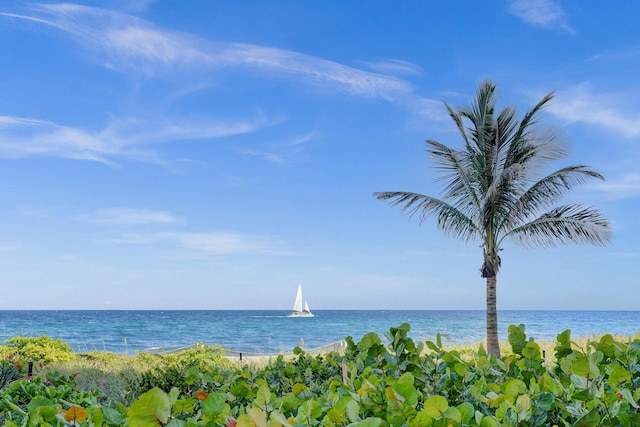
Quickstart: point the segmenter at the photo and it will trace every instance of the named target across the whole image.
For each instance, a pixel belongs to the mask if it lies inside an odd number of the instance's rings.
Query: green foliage
[[[72,360],[76,355],[68,343],[63,343],[61,339],[55,340],[45,335],[38,337],[25,337],[17,336],[4,341],[9,344],[4,347],[3,352],[13,356],[17,359],[21,359],[22,363],[26,363],[30,362],[46,364],[56,362]]]
[[[4,425],[99,426],[162,426],[169,427],[234,426],[410,426],[458,427],[613,426],[640,426],[640,338],[623,342],[608,335],[581,345],[572,340],[568,330],[558,336],[555,361],[545,364],[539,344],[526,337],[524,325],[509,327],[509,338],[513,353],[501,358],[489,355],[481,348],[476,352],[462,353],[456,350],[444,350],[439,336],[432,342],[416,343],[408,337],[410,325],[403,324],[390,329],[385,342],[375,334],[367,334],[357,343],[349,336],[344,354],[309,355],[300,348],[293,357],[279,356],[263,367],[237,366],[222,358],[218,348],[202,348],[167,358],[142,354],[130,359],[150,368],[140,377],[161,384],[144,390],[139,381],[138,392],[129,404],[106,403],[100,391],[79,391],[75,377],[53,375],[14,382],[0,392],[0,420]],[[120,363],[115,355],[82,356],[94,363]]]

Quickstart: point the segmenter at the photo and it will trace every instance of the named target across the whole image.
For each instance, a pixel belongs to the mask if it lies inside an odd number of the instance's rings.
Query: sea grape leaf
[[[603,352],[603,354],[610,357],[615,355],[615,341],[611,334],[606,334],[600,338],[598,348],[599,351]]]
[[[86,410],[82,407],[77,405],[71,405],[68,410],[64,410],[64,419],[68,422],[76,422],[85,420],[87,418],[87,414]]]
[[[510,325],[508,329],[508,340],[512,347],[513,354],[520,354],[526,343],[525,325],[521,324],[518,326]]]
[[[573,425],[575,427],[598,427],[601,419],[599,415],[595,409],[593,409],[576,421]]]
[[[414,378],[413,374],[409,373],[404,373],[392,387],[396,391],[403,397],[405,402],[409,405],[413,407],[417,404],[417,392],[414,386]]]
[[[45,407],[47,406],[52,407],[53,405],[52,401],[48,399],[43,396],[34,396],[30,401],[26,409],[30,412],[34,411],[38,408],[41,407]]]
[[[518,396],[516,400],[515,406],[520,413],[523,413],[531,408],[531,399],[529,394],[523,394],[519,396]]]
[[[190,413],[194,411],[196,400],[192,398],[186,397],[176,401],[172,408],[173,415],[178,415],[184,413]]]
[[[285,426],[289,425],[287,418],[278,410],[276,409],[269,414],[269,422],[274,421],[278,423],[280,425],[285,425]]]
[[[570,340],[571,336],[570,337],[571,331],[568,329],[562,332],[563,333],[558,334],[556,338],[558,343],[562,345],[570,344]]]
[[[348,402],[346,408],[346,414],[350,422],[356,422],[359,418],[360,407],[358,403],[352,397]]]
[[[270,403],[271,399],[271,393],[267,384],[263,384],[259,387],[255,402],[261,407],[265,407]]]
[[[433,418],[439,417],[443,415],[449,406],[446,398],[442,396],[438,395],[431,395],[424,403],[424,409],[427,415]]]
[[[587,378],[592,379],[600,375],[600,371],[594,359],[591,354],[589,357],[584,356],[580,356],[577,360],[574,361],[571,367],[571,372],[576,375]]]
[[[305,385],[300,383],[297,383],[293,385],[292,390],[293,395],[298,397],[300,398],[304,397],[303,393],[309,388]]]
[[[375,345],[380,345],[381,343],[380,337],[375,333],[373,332],[369,332],[363,336],[359,344],[359,346],[363,349],[368,349]]]
[[[375,417],[371,417],[362,421],[354,423],[348,425],[348,427],[379,427],[382,423],[382,419]]]
[[[633,396],[631,391],[627,389],[622,389],[618,391],[633,407],[637,409],[640,408]]]
[[[545,411],[546,411],[550,410],[553,404],[553,396],[552,394],[547,392],[543,392],[538,395],[536,399],[536,405],[540,410]]]
[[[427,411],[423,409],[423,410],[419,411],[413,419],[409,422],[410,427],[415,427],[428,426],[432,425],[433,421],[432,417],[428,415]]]
[[[475,410],[474,406],[469,402],[463,402],[463,403],[457,406],[457,408],[461,415],[461,423],[464,424],[469,424],[470,420],[473,418]]]
[[[453,407],[448,407],[445,411],[443,415],[444,418],[455,421],[457,425],[458,424],[460,423],[462,419],[462,415],[460,411],[457,408]]]
[[[173,419],[164,427],[188,427],[188,425],[186,421],[181,419]]]
[[[98,427],[102,426],[103,422],[104,424],[104,419],[103,412],[101,407],[93,407],[90,411],[89,421],[91,426],[92,425]]]
[[[481,421],[479,425],[479,427],[500,427],[500,425],[497,420],[493,417],[489,416],[484,416]]]
[[[502,388],[504,392],[510,395],[515,396],[521,395],[527,391],[527,387],[525,383],[521,380],[516,378],[512,378],[504,382]]]
[[[125,417],[122,413],[117,410],[113,408],[107,407],[102,408],[104,420],[110,425],[120,425],[124,424]]]
[[[256,427],[256,425],[253,419],[250,415],[246,414],[242,414],[237,417],[235,426],[238,427]]]
[[[310,399],[301,403],[298,409],[298,413],[296,418],[301,421],[309,418],[313,419],[317,419],[322,413],[322,407],[318,402],[313,399]]]
[[[625,383],[631,380],[632,376],[630,372],[618,363],[613,363],[608,365],[605,369],[608,374],[608,381],[609,385],[616,390],[618,390],[617,384]]]
[[[267,427],[267,419],[266,415],[262,409],[257,407],[251,407],[247,409],[247,415],[249,415],[257,427]]]
[[[211,393],[202,403],[202,408],[203,412],[209,416],[214,417],[218,415],[227,415],[229,412],[229,406],[226,402],[227,398],[226,394],[222,393]]]
[[[391,387],[386,387],[385,390],[385,395],[388,401],[392,402],[396,401],[401,400],[403,401],[404,399],[400,394]]]
[[[145,427],[160,427],[167,423],[170,415],[170,404],[168,395],[163,391],[156,387],[142,394],[137,400],[133,402],[128,412],[127,417],[130,427],[144,426]]]
[[[540,360],[541,358],[541,353],[540,348],[538,344],[534,342],[527,342],[527,343],[522,350],[522,356],[526,358],[527,359],[536,360]]]

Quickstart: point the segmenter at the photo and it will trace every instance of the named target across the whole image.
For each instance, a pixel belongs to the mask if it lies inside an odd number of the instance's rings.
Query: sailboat
[[[299,284],[297,293],[292,312],[288,317],[314,317],[314,314],[310,311],[309,306],[307,301],[304,301],[304,307],[303,304],[303,300],[301,284]]]

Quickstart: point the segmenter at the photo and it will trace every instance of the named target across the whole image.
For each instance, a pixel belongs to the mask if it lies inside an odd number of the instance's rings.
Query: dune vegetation
[[[374,333],[365,334],[358,342],[347,336],[344,352],[311,355],[296,347],[294,353],[248,361],[226,358],[224,349],[200,344],[176,354],[156,355],[141,353],[131,356],[108,353],[76,353],[65,343],[45,336],[37,338],[13,338],[0,347],[0,422],[6,426],[246,426],[471,426],[490,427],[515,426],[640,426],[640,337],[614,337],[610,335],[574,340],[568,330],[559,334],[555,343],[539,343],[527,338],[524,325],[511,326],[504,354],[499,358],[486,352],[484,346],[444,346],[439,335],[434,341],[415,342],[409,337],[410,325],[402,324],[381,337]]]

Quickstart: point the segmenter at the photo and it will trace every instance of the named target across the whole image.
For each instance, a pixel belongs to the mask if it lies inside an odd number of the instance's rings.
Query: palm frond
[[[449,147],[436,141],[428,140],[426,142],[429,147],[427,151],[434,162],[439,166],[439,170],[444,174],[437,180],[448,182],[443,190],[445,199],[452,201],[454,206],[458,207],[465,206],[476,210],[480,208],[480,201],[477,193],[475,184],[477,180],[473,166],[469,159],[468,153],[452,149]]]
[[[465,128],[461,116],[454,111],[445,101],[444,103],[445,107],[447,110],[450,116],[454,122],[465,144],[465,147],[468,151],[473,149],[467,136]]]
[[[564,196],[564,195],[577,186],[585,183],[590,179],[594,178],[604,180],[603,176],[589,167],[584,165],[578,165],[562,168],[544,177],[532,185],[527,191],[523,192],[516,202],[511,206],[508,227],[506,228],[512,228],[525,221],[537,212],[547,208]]]
[[[603,246],[609,242],[612,234],[610,222],[597,210],[592,208],[574,204],[568,204],[553,209],[530,222],[516,228],[505,234],[501,240],[509,238],[521,246],[530,247],[554,247],[560,244],[574,243],[579,244],[590,244]]]
[[[391,206],[401,206],[401,212],[408,215],[411,219],[415,214],[419,215],[419,221],[421,225],[428,217],[432,217],[436,219],[438,229],[445,234],[465,241],[469,241],[477,235],[477,229],[473,221],[462,212],[451,205],[441,200],[428,196],[416,193],[391,191],[392,192],[379,192],[373,193],[373,196],[380,200],[391,200]]]

